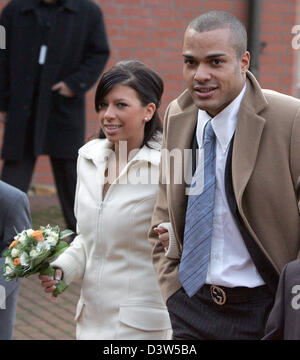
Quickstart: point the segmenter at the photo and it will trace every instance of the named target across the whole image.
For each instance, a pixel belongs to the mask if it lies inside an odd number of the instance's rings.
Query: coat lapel
[[[267,106],[267,102],[257,82],[251,73],[248,71],[247,78],[247,89],[241,104],[235,134],[232,159],[232,177],[235,196],[240,214],[243,216],[242,199],[245,189],[255,166],[260,143],[265,123],[265,119],[257,114]]]
[[[198,108],[191,103],[186,104],[185,102],[189,96],[186,92],[178,101],[183,109],[187,104],[189,106],[184,111],[172,116],[170,116],[168,130],[168,142],[167,147],[169,151],[175,150],[174,153],[176,157],[176,151],[181,157],[181,162],[178,162],[174,169],[173,162],[168,163],[172,179],[175,178],[175,185],[172,181],[170,188],[170,215],[176,237],[182,241],[183,237],[183,232],[185,221],[185,214],[187,201],[184,169],[187,164],[191,164],[191,159],[187,159],[184,153],[184,149],[191,149],[193,137],[197,121]],[[191,156],[191,151],[189,153]]]

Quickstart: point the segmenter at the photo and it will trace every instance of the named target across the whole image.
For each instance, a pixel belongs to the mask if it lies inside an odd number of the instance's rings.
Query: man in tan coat
[[[250,56],[247,48],[247,35],[244,26],[233,15],[220,11],[212,11],[202,15],[192,21],[185,32],[183,47],[183,73],[187,88],[167,109],[164,124],[164,136],[159,193],[154,211],[150,233],[150,241],[153,246],[153,261],[172,322],[174,339],[258,339],[263,336],[266,320],[272,307],[280,273],[286,263],[298,258],[300,244],[300,225],[295,188],[300,172],[300,100],[272,91],[262,90],[253,75],[248,71]],[[190,193],[186,170],[193,168],[193,183],[198,181],[201,190],[195,195]],[[213,132],[210,161],[207,156],[206,128],[209,122]],[[210,179],[207,178],[206,164],[211,165]],[[188,205],[196,198],[196,210]],[[194,237],[189,236],[192,221],[194,229]],[[213,189],[213,197],[207,194],[208,188]],[[205,261],[207,251],[210,257]]]

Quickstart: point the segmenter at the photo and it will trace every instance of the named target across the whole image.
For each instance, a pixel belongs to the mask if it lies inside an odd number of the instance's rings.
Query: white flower
[[[31,236],[34,231],[33,229],[30,229],[26,230],[28,236]]]
[[[47,228],[44,230],[45,235],[47,236],[51,235],[52,232],[51,229]]]
[[[13,264],[13,259],[10,257],[8,255],[5,259],[5,264],[6,264],[10,266],[14,265]]]
[[[26,235],[23,231],[18,237],[18,243],[19,241],[22,245],[26,240]]]
[[[48,236],[46,240],[46,242],[50,244],[51,246],[55,246],[57,244],[58,240],[58,236],[52,235],[50,236]]]
[[[8,266],[6,266],[5,271],[5,275],[9,275],[15,272]]]
[[[26,266],[29,265],[29,258],[28,254],[24,252],[20,257],[20,261],[22,266]]]
[[[37,251],[34,249],[30,251],[30,257],[34,258],[35,257],[39,255],[38,251]]]
[[[39,251],[39,252],[43,250],[44,249],[48,250],[46,251],[50,250],[51,246],[48,242],[44,241],[43,242],[39,242],[37,245],[37,251]]]
[[[20,252],[18,249],[14,248],[13,248],[11,252],[11,256],[14,258],[19,256]]]

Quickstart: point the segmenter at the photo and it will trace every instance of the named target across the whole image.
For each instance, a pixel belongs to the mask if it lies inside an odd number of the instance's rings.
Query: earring
[[[149,120],[147,116],[146,118],[145,116],[144,121],[148,122]]]

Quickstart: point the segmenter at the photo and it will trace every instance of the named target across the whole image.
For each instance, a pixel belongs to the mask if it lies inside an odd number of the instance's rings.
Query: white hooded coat
[[[79,150],[78,165],[78,175],[75,204],[75,214],[77,221],[77,235],[69,248],[52,263],[53,266],[60,267],[63,271],[64,280],[69,284],[74,280],[82,279],[82,287],[75,318],[77,323],[76,334],[77,339],[135,339],[156,340],[171,338],[171,326],[168,313],[161,294],[151,259],[151,246],[148,240],[148,233],[158,188],[160,153],[160,143],[151,142],[152,149],[144,146],[128,163],[108,189],[104,199],[102,195],[107,158],[112,151],[112,144],[107,140],[96,139],[89,142]]]

